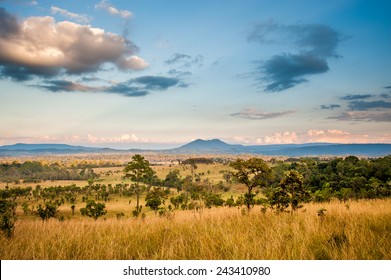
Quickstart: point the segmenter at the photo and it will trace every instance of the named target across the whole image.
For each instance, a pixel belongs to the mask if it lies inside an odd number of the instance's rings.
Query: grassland
[[[170,217],[162,218],[151,216],[141,219],[127,218],[119,220],[113,217],[96,221],[80,217],[60,222],[54,219],[44,222],[37,219],[22,219],[17,222],[15,235],[11,240],[1,237],[0,258],[5,259],[181,259],[301,259],[309,260],[314,259],[391,259],[391,200],[387,200],[350,202],[349,207],[338,202],[323,204],[306,204],[305,208],[294,214],[283,213],[278,215],[269,211],[263,214],[257,206],[248,214],[243,215],[240,209],[223,207],[203,210],[202,214],[188,210],[175,212]],[[324,217],[318,217],[317,212],[321,207],[326,209]]]
[[[36,259],[77,260],[114,259],[118,260],[133,259],[143,260],[148,259],[225,259],[252,259],[295,260],[330,259],[336,260],[375,259],[391,259],[391,199],[361,200],[344,203],[334,200],[328,203],[308,203],[294,214],[286,213],[277,214],[269,209],[263,213],[260,206],[256,206],[248,213],[241,207],[221,207],[201,210],[175,210],[160,218],[146,207],[143,208],[144,218],[133,218],[131,213],[135,206],[135,198],[112,196],[106,204],[107,215],[95,221],[80,214],[80,208],[85,206],[80,197],[77,198],[75,215],[72,215],[70,202],[60,206],[58,217],[44,222],[33,214],[24,214],[20,205],[17,209],[18,218],[13,238],[9,239],[0,234],[0,259]],[[215,184],[223,180],[221,172],[230,168],[222,164],[207,165],[199,164],[195,173],[200,175],[201,180]],[[101,175],[99,182],[103,184],[114,184],[122,182],[122,166],[94,168],[94,172]],[[174,168],[179,169],[182,177],[192,174],[190,169],[182,165],[168,164],[153,167],[158,177],[163,178]],[[81,187],[85,185],[86,181],[46,181],[39,184],[44,188],[50,186],[75,184]],[[232,196],[237,197],[246,190],[242,186],[233,184],[227,192],[222,192],[223,198]],[[29,201],[29,207],[37,206],[39,201]],[[325,209],[323,217],[318,215],[319,209]],[[117,213],[124,213],[123,217],[117,219]],[[24,186],[36,187],[30,184],[20,184]],[[176,195],[176,190],[172,189],[172,195]],[[140,204],[145,205],[143,197]],[[0,187],[5,187],[4,182]]]

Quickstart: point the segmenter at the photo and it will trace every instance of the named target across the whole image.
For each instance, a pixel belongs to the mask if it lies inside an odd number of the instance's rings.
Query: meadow
[[[161,218],[152,216],[142,219],[126,218],[118,220],[114,216],[96,221],[82,217],[63,221],[53,219],[43,222],[37,219],[18,220],[14,237],[9,240],[1,236],[0,259],[74,259],[78,260],[99,259],[114,259],[118,260],[135,259],[141,260],[150,259],[234,259],[310,260],[315,259],[351,260],[360,259],[391,259],[391,200],[387,200],[350,202],[349,207],[342,203],[334,202],[323,204],[308,204],[300,211],[292,215],[288,213],[274,214],[270,210],[263,214],[257,206],[248,214],[243,214],[240,209],[228,207],[205,209],[202,214],[189,210],[175,212],[171,217]],[[323,217],[319,217],[317,213],[321,207],[327,210]]]
[[[72,203],[66,202],[59,206],[59,211],[54,218],[42,220],[31,211],[44,201],[40,199],[29,199],[29,211],[24,211],[20,203],[16,209],[17,219],[15,223],[15,229],[11,238],[0,235],[0,259],[41,260],[102,260],[106,259],[123,260],[132,259],[175,260],[179,259],[202,260],[234,260],[259,259],[282,260],[387,260],[391,259],[391,198],[359,199],[338,200],[334,198],[323,202],[305,202],[303,207],[293,212],[279,212],[263,205],[255,205],[249,212],[244,205],[222,206],[168,210],[169,198],[179,195],[179,190],[172,189],[163,206],[166,210],[160,215],[145,206],[145,192],[141,197],[143,216],[133,217],[132,212],[135,206],[135,198],[114,194],[105,203],[107,214],[95,220],[80,214],[80,209],[86,205],[78,194],[73,215],[71,210]],[[213,185],[223,180],[222,173],[230,167],[224,164],[199,164],[196,171],[201,177],[203,183]],[[122,167],[108,167],[94,168],[94,172],[101,174],[98,184],[113,184],[122,182]],[[163,178],[174,169],[178,169],[183,177],[191,175],[189,167],[176,165],[159,165],[153,167],[158,177]],[[217,188],[212,190],[225,199],[232,197],[236,199],[246,191],[242,184],[232,183],[228,189],[223,191]],[[75,183],[71,181],[52,182],[43,182],[43,188],[54,185]],[[77,181],[77,187],[88,183]]]

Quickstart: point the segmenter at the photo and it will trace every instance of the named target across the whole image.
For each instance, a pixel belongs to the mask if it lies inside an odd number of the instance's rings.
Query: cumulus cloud
[[[54,6],[52,6],[51,9],[51,13],[54,14],[60,14],[65,17],[78,22],[81,23],[85,24],[90,22],[90,18],[86,15],[82,15],[70,12],[64,9]]]
[[[52,92],[87,92],[110,93],[119,94],[128,97],[138,97],[145,96],[155,91],[163,91],[173,87],[184,87],[186,84],[178,78],[165,77],[161,76],[142,76],[140,77],[134,78],[124,82],[116,83],[106,86],[90,86],[76,82],[64,80],[46,80],[45,83],[38,86],[39,87]]]
[[[282,25],[270,19],[269,21],[255,25],[250,31],[247,38],[249,42],[257,42],[263,44],[284,44],[288,43],[298,50],[297,54],[287,53],[276,55],[265,61],[256,61],[257,67],[256,72],[257,80],[262,83],[266,81],[268,83],[265,89],[270,92],[282,91],[308,81],[307,77],[311,75],[324,73],[328,71],[329,67],[327,61],[330,58],[335,58],[340,57],[336,50],[339,44],[345,37],[339,32],[327,25],[315,24]]]
[[[342,107],[341,106],[337,104],[331,104],[327,105],[322,105],[321,104],[320,109],[325,110],[332,110],[338,108]]]
[[[78,74],[99,71],[104,63],[112,63],[120,70],[140,70],[147,67],[147,63],[142,59],[133,55],[139,50],[131,41],[115,34],[96,28],[67,21],[57,22],[51,17],[30,17],[20,22],[13,16],[0,7],[0,77],[10,77],[16,80],[22,81],[30,79],[34,76],[49,77],[64,73],[69,74]]]
[[[259,120],[269,119],[276,118],[288,115],[294,113],[294,111],[273,112],[260,112],[253,108],[244,108],[239,112],[231,114],[231,116],[238,117],[246,119]]]
[[[285,131],[287,132],[277,132],[272,134],[272,135],[260,137],[261,138],[256,139],[256,143],[259,144],[290,144],[297,143],[298,139],[298,136],[296,132],[289,132]]]
[[[93,144],[99,144],[106,143],[104,144],[115,143],[137,143],[141,142],[145,143],[150,141],[147,139],[141,138],[132,133],[133,134],[123,134],[117,137],[99,137],[89,134],[87,137],[87,142]]]
[[[133,13],[127,10],[120,10],[115,7],[108,2],[110,1],[105,0],[101,0],[97,5],[96,3],[95,8],[104,10],[110,14],[115,16],[119,16],[124,19],[127,19],[133,16]]]
[[[324,130],[316,129],[312,129],[304,132],[294,132],[290,131],[280,132],[276,132],[270,135],[266,135],[255,140],[257,144],[289,144],[312,143],[354,143],[385,142],[391,142],[385,135],[375,136],[370,136],[364,133],[360,134],[354,133],[336,129],[328,129]]]

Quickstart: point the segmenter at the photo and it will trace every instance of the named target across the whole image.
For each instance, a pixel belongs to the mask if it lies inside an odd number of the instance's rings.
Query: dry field
[[[14,238],[8,239],[0,236],[0,259],[83,259],[114,259],[118,260],[133,259],[252,259],[293,260],[331,259],[335,260],[374,259],[391,259],[391,199],[384,200],[351,202],[347,205],[337,202],[322,204],[308,204],[293,215],[286,213],[277,215],[269,210],[263,214],[257,206],[248,214],[242,214],[241,209],[224,207],[205,210],[201,213],[188,210],[175,212],[170,217],[160,218],[149,214],[145,219],[125,218],[118,221],[113,214],[104,219],[95,220],[78,216],[61,222],[55,219],[44,222],[33,218],[22,218],[17,221]],[[324,217],[320,217],[316,214],[320,208],[326,208]],[[111,211],[130,209],[124,202],[119,208]]]

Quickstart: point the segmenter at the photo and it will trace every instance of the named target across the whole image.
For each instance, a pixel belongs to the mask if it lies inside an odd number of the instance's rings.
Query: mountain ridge
[[[308,156],[320,156],[324,155],[337,156],[345,155],[378,156],[383,156],[391,154],[391,144],[377,143],[360,144],[322,143],[284,144],[256,145],[251,145],[247,146],[239,144],[229,144],[219,139],[204,140],[202,139],[197,139],[179,147],[171,149],[130,149],[122,150],[118,149],[76,146],[65,144],[31,144],[19,143],[11,145],[0,146],[0,156],[46,155],[55,154],[101,153],[146,152],[153,152],[174,154],[253,154],[275,156],[289,156],[293,157]]]

